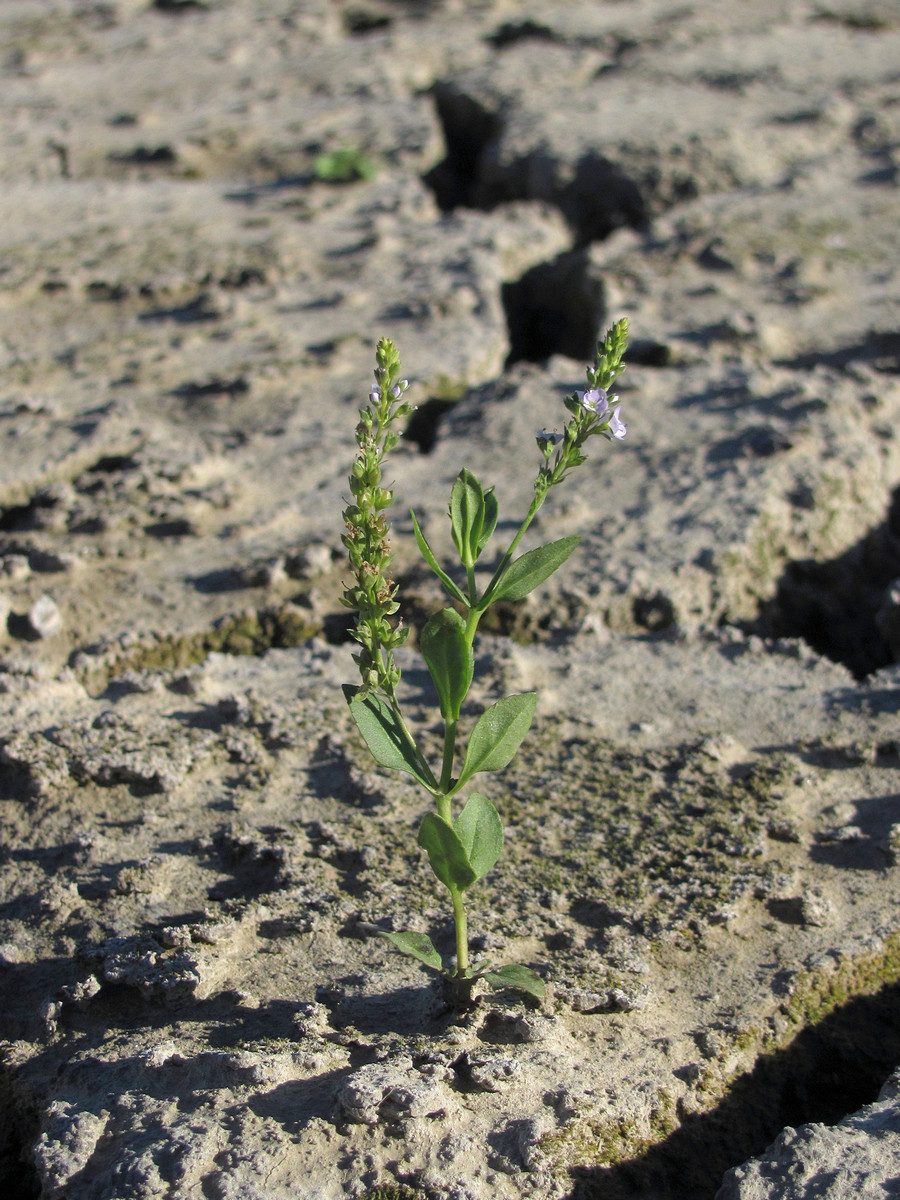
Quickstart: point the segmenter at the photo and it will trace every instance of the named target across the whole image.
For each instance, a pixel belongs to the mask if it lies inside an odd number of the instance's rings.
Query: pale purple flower
[[[379,404],[381,397],[381,390],[377,385],[373,385],[372,389],[369,395],[369,398],[372,404]]]
[[[549,431],[545,429],[540,429],[536,436],[539,443],[544,443],[556,445],[563,441],[563,434],[556,431]]]
[[[626,436],[627,426],[621,419],[619,413],[618,408],[613,411],[608,422],[608,428],[611,435],[615,438],[621,440]]]
[[[585,410],[601,417],[606,413],[609,407],[607,392],[600,387],[586,391],[577,391],[576,395]]]

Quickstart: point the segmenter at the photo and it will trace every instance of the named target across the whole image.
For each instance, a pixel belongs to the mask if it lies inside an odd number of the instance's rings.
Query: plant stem
[[[445,723],[444,746],[440,786],[441,792],[446,793],[450,790],[457,728],[457,720],[448,718]]]
[[[479,615],[489,606],[493,592],[504,574],[521,539],[524,535],[541,506],[546,495],[546,493],[534,497],[524,520],[489,583],[478,605]]]
[[[452,888],[451,893],[453,901],[456,935],[457,976],[463,974],[469,968],[467,929],[467,919],[462,892]]]
[[[439,790],[447,791],[446,787],[439,785],[429,765],[424,758],[415,742],[414,738],[405,722],[397,699],[393,689],[384,691],[404,738],[412,750],[414,755],[426,778],[431,781],[430,789],[436,796]]]

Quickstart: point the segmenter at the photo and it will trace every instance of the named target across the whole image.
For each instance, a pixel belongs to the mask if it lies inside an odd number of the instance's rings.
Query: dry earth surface
[[[712,1200],[727,1169],[763,1151],[785,1125],[830,1124],[875,1098],[900,1059],[900,79],[900,17],[895,0],[564,3],[560,0],[38,0],[0,5],[0,572],[4,641],[0,666],[0,959],[4,1194],[13,1200],[560,1199]],[[546,506],[525,545],[577,533],[582,546],[537,596],[502,610],[480,641],[468,723],[497,696],[536,687],[539,718],[514,766],[485,785],[508,827],[505,855],[474,895],[473,931],[486,954],[531,964],[549,983],[545,1001],[495,992],[468,1014],[447,1013],[426,970],[365,935],[365,924],[429,931],[448,952],[453,932],[414,835],[427,803],[411,783],[373,768],[339,694],[354,677],[341,591],[340,509],[378,336],[397,340],[419,408],[393,460],[397,564],[407,622],[415,628],[442,600],[412,553],[410,503],[440,552],[450,551],[446,497],[461,464],[497,488],[504,531],[529,505],[537,428],[559,426],[603,323],[625,314],[635,339],[621,392],[628,439],[600,447]],[[439,735],[426,673],[412,646],[403,653],[405,698],[430,750]]]

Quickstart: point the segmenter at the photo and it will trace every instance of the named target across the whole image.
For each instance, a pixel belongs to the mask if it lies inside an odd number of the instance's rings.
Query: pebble
[[[27,616],[28,626],[35,636],[42,639],[51,637],[60,632],[63,627],[62,616],[56,603],[50,596],[44,594],[35,601],[29,610]]]

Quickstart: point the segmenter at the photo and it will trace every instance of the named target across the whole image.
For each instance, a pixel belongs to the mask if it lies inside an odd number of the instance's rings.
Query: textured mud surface
[[[0,445],[0,938],[2,1177],[14,1198],[359,1198],[712,1200],[726,1170],[765,1149],[785,1125],[833,1121],[875,1099],[900,1057],[900,666],[900,200],[900,23],[892,2],[718,4],[694,11],[657,0],[545,5],[524,2],[41,3],[0,10]],[[379,774],[364,754],[339,692],[354,677],[341,594],[340,510],[377,336],[397,340],[420,408],[393,460],[397,567],[413,628],[442,600],[413,557],[409,504],[435,547],[449,551],[446,495],[463,462],[496,491],[509,528],[529,504],[537,428],[559,426],[604,321],[628,315],[635,342],[621,391],[629,438],[599,451],[544,508],[528,542],[581,533],[580,549],[537,597],[502,609],[478,645],[469,721],[501,694],[536,687],[539,719],[514,766],[485,784],[509,831],[504,857],[473,895],[472,930],[491,957],[530,963],[549,983],[545,1002],[496,993],[463,1018],[445,1012],[425,970],[365,935],[365,925],[426,930],[449,952],[453,930],[414,839],[426,803],[408,780]],[[403,657],[406,699],[433,752],[439,752],[428,679],[412,647]],[[330,178],[340,149],[362,168],[346,182]]]

